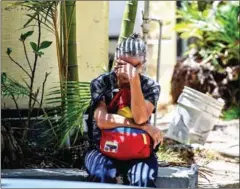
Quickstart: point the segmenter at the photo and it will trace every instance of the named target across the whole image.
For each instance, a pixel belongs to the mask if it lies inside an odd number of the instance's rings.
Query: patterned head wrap
[[[129,37],[126,39],[125,39],[117,46],[116,51],[115,57],[117,58],[121,56],[132,56],[136,57],[140,59],[142,63],[145,63],[146,61],[146,46],[144,42],[141,38],[139,34],[134,33]]]

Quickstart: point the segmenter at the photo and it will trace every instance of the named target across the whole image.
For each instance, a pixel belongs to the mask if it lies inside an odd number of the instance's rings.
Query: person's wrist
[[[147,132],[149,130],[149,126],[145,124],[141,126],[141,129]]]
[[[130,79],[130,82],[133,82],[138,81],[139,77],[139,75],[137,71],[133,73],[129,79]]]

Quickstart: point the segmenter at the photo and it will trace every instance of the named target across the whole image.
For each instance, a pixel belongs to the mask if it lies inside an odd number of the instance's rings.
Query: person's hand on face
[[[129,79],[131,79],[135,77],[139,74],[141,70],[141,66],[142,66],[140,62],[136,59],[129,57],[120,57],[120,58],[116,60],[116,64],[117,63],[114,69],[117,74],[126,76]]]

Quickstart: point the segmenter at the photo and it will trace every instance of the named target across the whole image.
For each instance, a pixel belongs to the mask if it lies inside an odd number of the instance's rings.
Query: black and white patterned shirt
[[[95,109],[99,102],[104,99],[104,100],[107,106],[113,98],[116,91],[117,92],[118,92],[117,83],[117,79],[116,75],[114,71],[111,71],[111,72],[103,74],[93,80],[92,80],[90,88],[91,90],[91,106]],[[145,99],[146,100],[150,101],[155,107],[153,113],[154,113],[156,108],[157,102],[159,98],[160,92],[160,85],[152,79],[144,75],[140,74],[140,79],[142,92]],[[93,134],[94,146],[97,147],[99,146],[99,142],[101,134],[99,129],[96,124],[96,122],[93,118]],[[151,117],[149,120],[150,121]]]

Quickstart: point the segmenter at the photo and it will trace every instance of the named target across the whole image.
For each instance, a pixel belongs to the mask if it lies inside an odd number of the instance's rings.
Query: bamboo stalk
[[[122,19],[122,21],[120,33],[118,40],[118,44],[120,44],[121,43],[123,39],[125,39],[131,35],[133,33],[134,29],[135,22],[137,10],[138,5],[138,1],[136,0],[129,0],[131,1],[126,1],[126,4],[124,12]],[[113,65],[117,63],[115,61],[114,59]]]
[[[56,7],[55,12],[54,14],[53,10],[50,11],[52,11],[51,13],[52,15],[54,28],[55,34],[56,45],[57,57],[58,62],[59,74],[60,85],[62,86],[63,77],[62,68],[61,50],[62,47],[60,46],[60,42],[58,29],[57,24],[57,20],[56,16],[57,12]]]
[[[68,69],[68,73],[67,80],[70,81],[77,81],[79,80],[78,75],[77,53],[76,31],[76,1],[67,1],[66,4],[67,23],[68,29]]]
[[[137,10],[138,5],[138,1],[136,0],[129,0],[131,1],[126,1],[126,5],[123,16],[122,20],[121,29],[120,35],[118,40],[118,44],[121,43],[122,40],[128,37],[133,33],[134,29],[135,22]]]
[[[62,5],[63,11],[63,29],[64,47],[63,63],[64,67],[64,75],[66,81],[67,79],[68,71],[67,67],[68,69],[68,28],[67,19],[66,4],[66,0],[65,0],[61,3],[63,3],[63,7]]]

